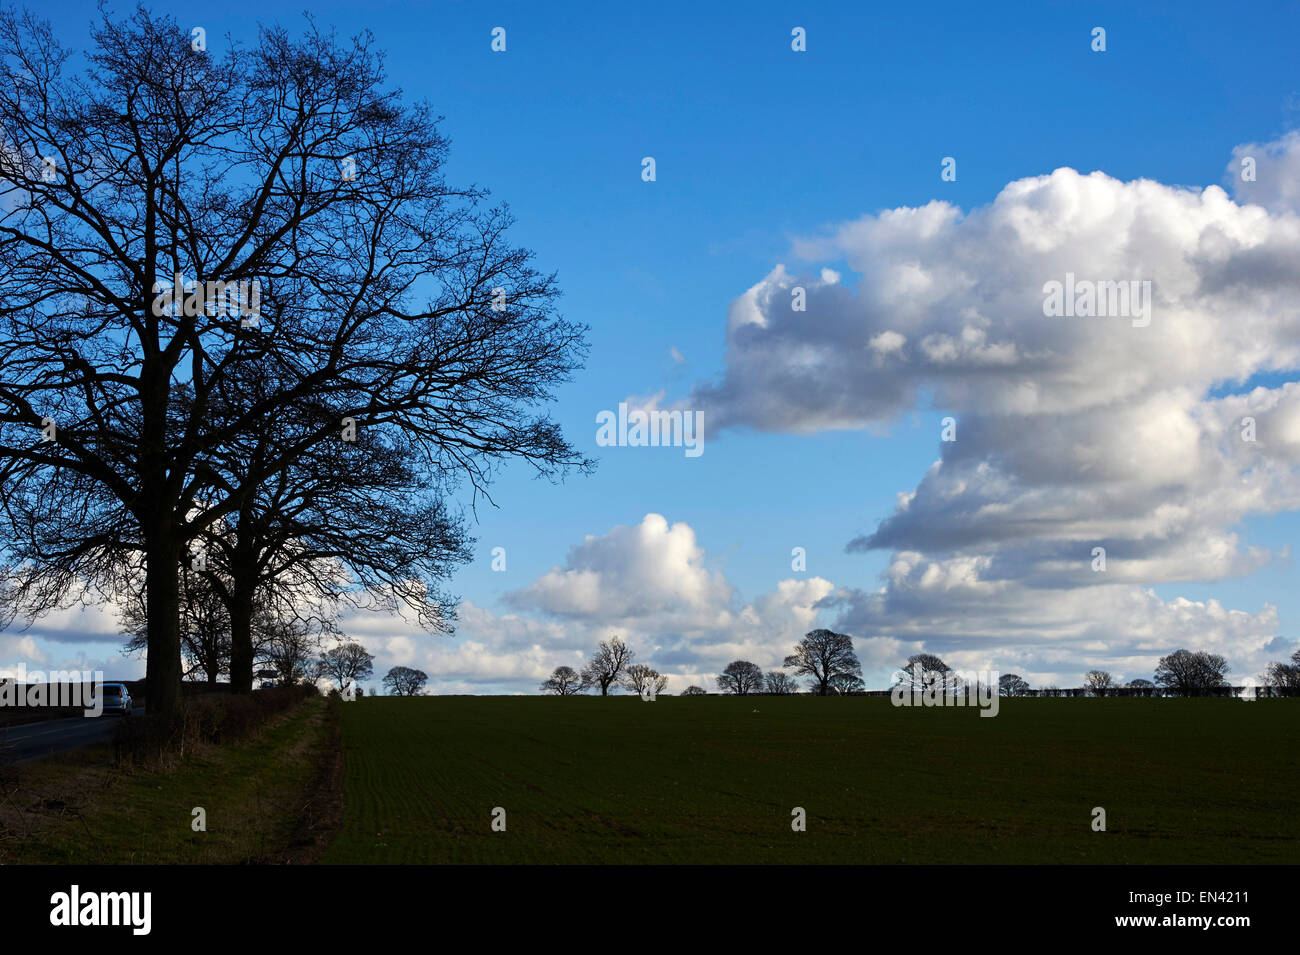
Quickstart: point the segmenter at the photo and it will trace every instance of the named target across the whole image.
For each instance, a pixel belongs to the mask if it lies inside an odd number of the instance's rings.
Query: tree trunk
[[[253,681],[253,662],[252,626],[253,606],[252,581],[247,581],[237,576],[232,584],[232,604],[230,609],[231,643],[230,675],[232,692],[243,694],[251,693]]]
[[[148,714],[174,715],[178,710],[182,675],[180,617],[180,565],[183,542],[178,534],[174,503],[176,496],[169,480],[167,457],[168,437],[167,416],[170,393],[170,371],[160,353],[146,354],[140,376],[141,404],[138,516],[145,549],[146,577],[147,658],[146,665],[146,705]],[[148,319],[156,334],[157,320]]]
[[[170,531],[155,530],[148,538],[146,555],[147,656],[146,669],[146,701],[148,714],[173,714],[178,706],[181,679],[180,628],[179,624],[180,602],[178,575],[181,549]]]

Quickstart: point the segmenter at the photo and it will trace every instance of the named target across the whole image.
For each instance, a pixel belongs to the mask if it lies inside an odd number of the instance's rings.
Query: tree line
[[[785,658],[781,669],[763,673],[761,668],[749,661],[737,660],[728,665],[716,679],[719,691],[739,695],[767,694],[784,695],[798,693],[798,677],[809,677],[810,693],[825,695],[859,692],[864,689],[860,663],[853,648],[851,636],[824,629],[810,631],[794,648],[793,653]],[[635,652],[618,636],[610,640],[600,642],[595,653],[579,672],[568,666],[558,666],[540,686],[541,692],[560,696],[576,695],[591,689],[599,689],[600,695],[607,696],[612,688],[621,687],[635,693],[663,692],[669,680],[649,665],[635,663]],[[704,687],[690,686],[682,694],[690,696],[706,694]]]
[[[887,694],[889,690],[868,691],[862,679],[860,664],[849,636],[821,628],[807,633],[781,665],[766,672],[752,661],[734,660],[715,678],[717,692],[726,695],[789,695],[803,692],[819,696],[840,695]],[[998,675],[997,692],[1002,697],[1100,696],[1201,696],[1228,695],[1236,689],[1227,681],[1228,665],[1223,655],[1179,649],[1159,659],[1151,681],[1140,677],[1120,685],[1107,670],[1089,670],[1081,687],[1063,689],[1053,684],[1036,689],[1016,673]],[[597,687],[604,696],[615,686],[639,693],[651,683],[661,693],[668,681],[650,666],[632,663],[635,653],[618,637],[601,643],[590,661],[579,672],[568,666],[558,666],[539,688],[544,693],[568,697]],[[951,692],[963,683],[958,673],[936,654],[920,653],[909,656],[893,685],[907,684],[916,689],[933,686],[941,692]],[[1300,695],[1300,649],[1286,662],[1270,663],[1257,684],[1276,696]],[[693,684],[683,691],[682,696],[705,695],[709,690]],[[801,689],[800,677],[808,678]]]

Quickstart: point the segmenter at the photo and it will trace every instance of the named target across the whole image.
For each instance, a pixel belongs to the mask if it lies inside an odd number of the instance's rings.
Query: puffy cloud
[[[1274,142],[1242,144],[1236,147],[1225,174],[1225,181],[1243,201],[1260,205],[1273,212],[1300,212],[1300,130],[1293,130]],[[1253,179],[1242,177],[1253,174]]]
[[[921,644],[960,668],[991,669],[1036,677],[1037,684],[1077,685],[1081,673],[1093,668],[1107,669],[1126,680],[1139,677],[1150,679],[1159,658],[1181,647],[1224,654],[1236,678],[1259,675],[1268,662],[1282,658],[1276,635],[1279,623],[1276,607],[1266,604],[1255,614],[1225,608],[1216,600],[1194,601],[1179,597],[1165,602],[1147,587],[1099,585],[1044,590],[1012,580],[985,578],[986,559],[966,556],[934,561],[912,551],[894,554],[884,586],[873,592],[846,590],[835,597],[841,613],[836,626],[854,634],[884,633]]]
[[[1003,415],[1060,415],[1142,400],[1167,389],[1204,392],[1215,384],[1300,364],[1300,274],[1292,267],[1300,248],[1300,218],[1233,201],[1218,185],[1196,191],[1143,180],[1125,183],[1097,172],[1087,175],[1067,168],[1007,185],[992,203],[966,214],[946,202],[886,211],[835,227],[822,237],[795,243],[804,256],[843,257],[861,275],[857,287],[794,276],[781,265],[732,303],[727,324],[727,368],[721,383],[698,385],[688,403],[708,411],[715,430],[739,426],[795,432],[864,426],[912,407],[924,390],[939,407]],[[1151,282],[1151,325],[1134,328],[1135,317],[1046,317],[1044,286],[1069,274],[1090,282]],[[807,292],[807,312],[794,311],[791,292],[798,286]]]
[[[697,385],[688,403],[709,412],[715,432],[731,427],[798,433],[877,426],[928,403],[957,419],[957,435],[885,521],[848,542],[849,550],[887,549],[895,553],[879,592],[839,591],[840,628],[856,634],[884,634],[975,659],[1008,656],[1029,672],[1060,675],[1110,660],[1149,670],[1157,656],[1185,643],[1225,653],[1240,674],[1262,667],[1278,623],[1273,607],[1245,615],[1210,602],[1160,601],[1149,585],[1247,575],[1278,556],[1244,544],[1234,531],[1244,517],[1299,508],[1300,383],[1233,390],[1254,376],[1300,368],[1300,134],[1238,148],[1229,167],[1235,199],[1218,186],[1192,189],[1065,169],[1009,183],[990,204],[965,213],[945,201],[864,216],[794,243],[797,257],[844,261],[860,275],[855,287],[796,275],[779,266],[734,302],[727,320],[727,366],[720,382]],[[1052,283],[1136,282],[1135,295],[1150,289],[1149,309],[1101,317],[1048,317],[1044,303]],[[1245,155],[1257,159],[1254,183],[1235,175]],[[792,310],[794,288],[807,292],[807,312]],[[1095,547],[1105,548],[1106,570],[1094,570]]]
[[[434,692],[452,692],[453,687],[530,692],[558,665],[581,668],[599,641],[620,635],[637,653],[638,662],[648,662],[670,678],[669,692],[679,692],[692,683],[712,687],[712,677],[734,658],[750,659],[765,669],[778,665],[800,636],[817,625],[821,606],[836,590],[831,582],[817,577],[783,580],[745,604],[721,571],[709,569],[705,553],[690,525],[650,513],[634,526],[617,525],[601,535],[589,535],[570,551],[566,561],[507,597],[507,603],[520,612],[498,614],[468,601],[461,606],[455,639],[429,637],[407,622],[361,613],[344,622],[344,629],[377,655],[376,678],[395,665],[416,666],[430,674]]]
[[[629,622],[650,616],[680,616],[694,621],[726,612],[733,593],[722,574],[711,571],[703,564],[703,550],[697,545],[694,532],[686,523],[669,524],[662,515],[650,513],[635,527],[617,526],[603,536],[590,535],[570,552],[565,568],[556,567],[523,590],[508,595],[508,601],[516,607],[534,609],[561,616]]]
[[[0,672],[5,672],[22,664],[28,667],[42,666],[48,658],[31,635],[0,633]]]
[[[894,548],[930,552],[976,550],[989,557],[986,575],[1034,584],[1093,586],[1092,547],[1106,548],[1107,580],[1145,582],[1215,579],[1248,574],[1272,557],[1256,549],[1241,550],[1231,527],[1247,514],[1300,508],[1296,437],[1300,422],[1300,384],[1212,400],[1192,401],[1184,393],[1162,392],[1141,403],[1044,420],[1028,416],[963,416],[958,426],[958,440],[944,445],[943,456],[874,532],[854,538],[849,549]],[[1247,419],[1254,419],[1254,440],[1244,440]]]

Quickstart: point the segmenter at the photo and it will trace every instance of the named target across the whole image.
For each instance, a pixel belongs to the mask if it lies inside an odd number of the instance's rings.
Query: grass
[[[112,770],[112,744],[104,743],[18,766],[20,785],[0,806],[0,860],[7,863],[96,864],[215,864],[289,861],[313,844],[304,810],[314,798],[332,747],[327,700],[311,700],[276,718],[253,739],[226,746],[208,746],[174,770],[164,773]],[[191,828],[194,807],[206,809],[206,832],[196,832]]]
[[[980,718],[974,709],[895,709],[883,698],[660,698],[649,705],[636,698],[433,697],[408,699],[370,698],[341,706],[346,765],[344,826],[320,860],[329,863],[1293,863],[1300,855],[1300,820],[1293,803],[1300,786],[1300,700],[1004,700],[997,718]],[[791,831],[792,808],[806,809],[807,831]],[[506,809],[506,832],[490,830],[494,806]],[[1107,832],[1092,832],[1092,809],[1106,809]]]

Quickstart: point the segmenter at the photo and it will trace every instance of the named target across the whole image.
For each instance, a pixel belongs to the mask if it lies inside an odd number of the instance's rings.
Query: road
[[[99,717],[77,717],[26,724],[0,729],[0,750],[18,763],[59,751],[77,748],[112,738],[115,729],[122,717],[105,715]],[[144,715],[144,707],[135,707],[132,714]]]

